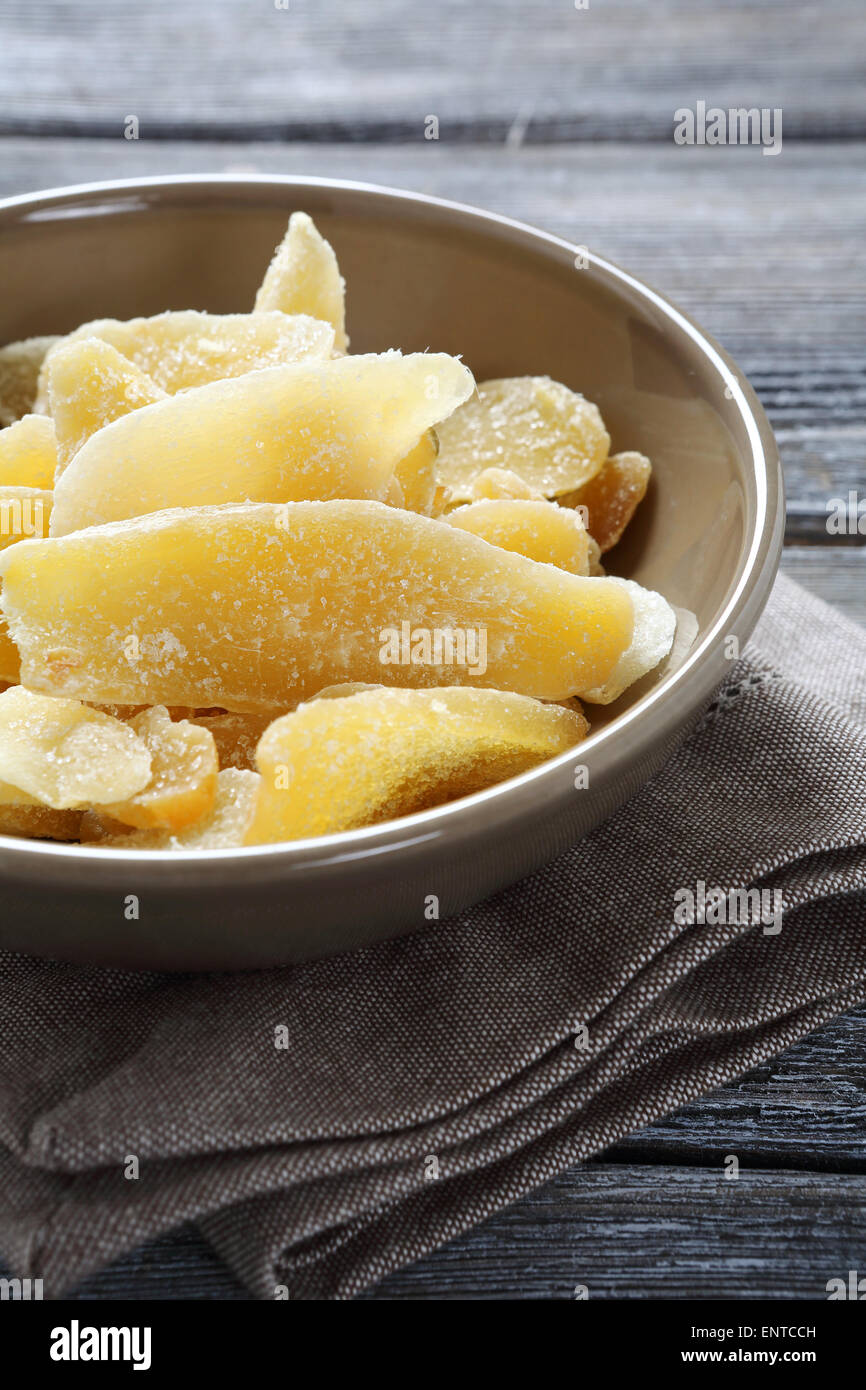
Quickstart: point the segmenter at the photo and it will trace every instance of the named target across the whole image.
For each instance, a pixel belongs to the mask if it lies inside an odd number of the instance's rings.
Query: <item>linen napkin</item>
[[[752,642],[687,742],[660,774],[610,820],[548,867],[467,913],[408,938],[300,966],[245,974],[168,976],[81,968],[5,953],[0,963],[0,1253],[15,1275],[44,1278],[46,1295],[59,1293],[124,1251],[191,1218],[256,1296],[349,1297],[617,1139],[741,1073],[866,997],[866,634],[782,577]],[[764,898],[730,896],[751,888]]]

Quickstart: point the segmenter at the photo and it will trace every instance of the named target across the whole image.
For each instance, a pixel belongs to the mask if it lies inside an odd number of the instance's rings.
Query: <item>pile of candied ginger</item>
[[[0,833],[130,850],[223,849],[339,833],[416,812],[491,786],[572,748],[589,733],[583,705],[608,704],[667,657],[674,637],[675,615],[663,597],[603,572],[601,555],[615,545],[647,490],[651,463],[638,452],[610,454],[610,439],[596,405],[548,377],[516,377],[479,383],[459,359],[439,352],[351,354],[345,330],[345,288],[334,252],[307,215],[295,212],[248,314],[168,312],[147,318],[90,321],[63,337],[28,339],[0,351]]]

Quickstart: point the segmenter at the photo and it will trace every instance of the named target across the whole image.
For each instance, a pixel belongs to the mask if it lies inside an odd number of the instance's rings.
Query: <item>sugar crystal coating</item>
[[[583,578],[499,548],[454,526],[370,501],[335,501],[174,509],[45,541],[24,541],[0,554],[3,608],[22,659],[22,679],[33,689],[102,702],[182,704],[242,711],[284,709],[325,686],[345,681],[410,685],[470,684],[509,690],[559,700],[605,680],[632,637],[633,612],[629,594],[606,579]],[[455,637],[450,651],[438,633]]]
[[[248,844],[268,843],[346,831],[429,808],[478,791],[523,771],[578,744],[589,728],[581,713],[500,690],[449,687],[420,690],[377,689],[308,703],[271,724],[258,745],[257,763],[263,779],[246,840]]]
[[[581,485],[599,471],[608,453],[610,441],[597,407],[582,396],[548,377],[513,377],[480,382],[476,394],[439,427],[440,452],[437,466],[440,480],[451,489],[452,501],[471,501],[476,475],[491,468],[513,472],[535,491],[550,499]]]
[[[528,483],[516,473],[508,469],[493,467],[488,467],[475,475],[469,488],[472,499],[501,499],[510,498],[528,500],[541,500],[544,496],[542,491]]]
[[[611,456],[596,475],[581,487],[560,497],[559,502],[566,507],[581,507],[586,509],[588,530],[598,544],[601,552],[606,552],[616,544],[646,493],[652,471],[650,461],[642,454],[632,451]]]
[[[61,536],[86,527],[161,510],[169,503],[186,507],[248,501],[284,502],[297,500],[357,497],[384,500],[395,469],[424,432],[468,396],[473,386],[471,374],[459,361],[444,354],[403,354],[392,352],[272,368],[192,389],[120,418],[88,439],[57,483],[51,534]]]
[[[44,489],[52,489],[57,465],[57,450],[55,429],[51,420],[43,416],[30,414],[23,417],[0,432],[0,486],[23,486]]]
[[[676,630],[676,614],[661,594],[643,588],[633,581],[611,577],[607,582],[621,587],[632,599],[634,610],[634,627],[632,640],[605,681],[594,688],[584,689],[580,694],[585,701],[598,704],[609,704],[637,680],[656,667],[671,650]]]
[[[132,796],[146,785],[151,775],[151,758],[147,748],[130,727],[75,700],[53,698],[16,686],[0,695],[0,802],[15,804],[37,804],[60,810]]]
[[[553,502],[503,498],[477,501],[454,509],[447,514],[448,523],[471,532],[493,544],[521,554],[538,562],[552,564],[578,575],[587,575],[589,571],[589,538],[579,513],[561,508]]]
[[[334,346],[338,352],[345,352],[349,346],[345,330],[345,284],[340,274],[336,256],[331,246],[319,232],[309,215],[303,212],[296,212],[291,215],[287,232],[275,252],[256,297],[255,311],[280,310],[289,314],[309,314],[332,325],[335,337]]]
[[[105,319],[89,321],[59,341],[47,354],[40,373],[37,407],[41,410],[49,409],[48,376],[53,359],[60,348],[85,338],[96,338],[110,345],[155,382],[167,394],[252,371],[306,359],[324,359],[332,354],[335,334],[329,324],[303,314],[268,313],[215,315],[186,309],[127,320]]]
[[[164,828],[177,831],[202,819],[212,809],[216,790],[218,767],[216,744],[210,731],[185,720],[174,722],[164,707],[156,706],[132,717],[128,725],[142,741],[151,755],[151,776],[146,786],[132,796],[112,804],[102,797],[99,803],[110,817],[136,828]]]
[[[165,392],[144,372],[109,343],[98,338],[73,336],[63,341],[49,354],[45,371],[49,407],[57,438],[57,478],[89,438],[99,430],[124,415],[165,398]]]
[[[40,336],[14,342],[0,348],[0,427],[7,427],[34,410],[37,397],[39,373],[47,351],[59,340],[53,336]]]
[[[132,850],[159,850],[166,851],[231,849],[242,847],[255,806],[261,779],[257,773],[229,768],[218,774],[215,796],[210,811],[194,823],[179,830],[140,829],[124,833],[94,817],[90,818],[89,837],[98,848]]]
[[[0,833],[129,850],[228,849],[360,827],[465,796],[574,746],[588,730],[577,696],[607,704],[661,661],[671,648],[676,618],[664,599],[629,581],[604,579],[599,555],[615,544],[647,489],[651,464],[637,452],[608,456],[610,441],[596,406],[549,377],[504,378],[480,384],[453,356],[391,352],[346,358],[345,287],[334,252],[306,213],[295,213],[247,315],[177,311],[127,320],[95,319],[62,338],[31,339],[0,348],[0,546],[0,810]]]

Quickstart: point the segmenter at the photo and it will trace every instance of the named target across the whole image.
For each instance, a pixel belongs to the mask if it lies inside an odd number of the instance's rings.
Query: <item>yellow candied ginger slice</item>
[[[37,539],[47,537],[53,499],[53,491],[29,487],[14,487],[0,484],[0,552],[23,539]],[[17,648],[11,638],[5,618],[0,611],[0,681],[18,682],[20,674],[20,662]]]
[[[239,713],[225,711],[207,715],[196,715],[192,721],[210,734],[214,740],[220,769],[230,768],[251,770],[255,768],[255,750],[262,733],[275,716],[271,714]]]
[[[0,431],[0,487],[13,486],[46,489],[53,488],[57,459],[56,431],[51,420],[40,415],[26,415],[15,423]]]
[[[46,537],[48,533],[53,497],[53,491],[29,487],[13,487],[0,484],[0,551],[22,539],[38,539]]]
[[[136,828],[164,828],[177,831],[202,819],[212,808],[216,790],[218,763],[216,746],[211,731],[185,720],[173,722],[166,708],[157,706],[136,715],[129,721],[129,726],[142,741],[150,753],[152,762],[150,780],[144,788],[125,800],[108,805],[100,798],[100,806],[114,819]]]
[[[130,727],[75,700],[59,699],[16,686],[0,694],[0,803],[44,805],[59,810],[81,807],[96,801],[122,799],[133,795],[146,785],[151,776],[151,756],[145,745]]]
[[[388,353],[282,366],[199,387],[122,417],[89,439],[57,482],[51,531],[57,537],[90,526],[179,506],[189,507],[247,501],[274,502],[353,497],[385,500],[396,466],[426,430],[471,394],[473,377],[457,359],[441,354]]]
[[[83,812],[79,810],[57,810],[40,805],[0,803],[0,834],[21,838],[75,842],[79,840]]]
[[[555,565],[576,575],[587,575],[589,571],[589,537],[579,514],[562,508],[551,502],[516,499],[490,499],[467,504],[447,513],[447,523],[479,536],[490,543],[526,556],[535,561]]]
[[[57,478],[87,440],[100,429],[127,414],[165,398],[166,394],[148,375],[111,345],[97,337],[80,337],[73,335],[49,353],[45,369],[48,402],[57,437]]]
[[[173,510],[45,541],[24,541],[0,554],[3,608],[22,659],[22,678],[30,688],[109,704],[161,703],[242,711],[286,709],[325,686],[350,681],[406,686],[457,684],[489,686],[557,701],[604,682],[632,637],[632,603],[627,593],[607,580],[579,577],[499,548],[444,522],[368,501],[336,501]]]
[[[288,314],[304,313],[326,321],[334,327],[335,349],[344,353],[349,345],[345,330],[345,283],[340,273],[336,256],[331,246],[319,232],[309,215],[301,211],[291,215],[287,232],[275,252],[256,296],[255,311],[280,310]]]
[[[0,427],[7,427],[34,410],[38,392],[38,378],[46,354],[59,339],[54,336],[41,336],[10,343],[0,349]]]
[[[308,698],[307,703],[315,700],[344,698],[348,696],[363,692],[386,688],[382,683],[345,682],[324,687]]]
[[[543,500],[545,494],[525,481],[518,474],[503,468],[491,467],[485,469],[474,477],[470,486],[471,498],[479,500],[513,499],[526,500]]]
[[[634,610],[634,627],[632,640],[605,681],[598,685],[580,692],[582,699],[592,703],[605,705],[612,702],[637,680],[659,665],[671,650],[676,630],[676,614],[661,594],[643,588],[634,581],[610,577],[608,582],[618,586],[631,597]]]
[[[64,338],[48,353],[40,377],[38,404],[49,405],[48,381],[51,365],[60,348],[93,337],[110,345],[168,394],[270,367],[305,360],[321,360],[331,357],[335,336],[329,324],[304,314],[269,313],[216,315],[188,309],[126,320],[102,319],[85,323]]]
[[[18,684],[20,677],[20,660],[17,647],[11,638],[5,618],[0,613],[0,683]]]
[[[578,712],[499,690],[448,687],[425,690],[379,689],[337,699],[312,701],[273,723],[261,738],[256,757],[262,780],[255,815],[246,837],[248,844],[268,843],[341,832],[406,815],[479,791],[573,747],[585,737],[589,725]]]
[[[652,470],[649,459],[637,452],[631,451],[611,456],[594,478],[579,488],[560,497],[561,506],[585,509],[587,529],[597,542],[602,553],[612,548],[619,540],[647,491]]]
[[[472,500],[476,475],[491,468],[513,472],[536,492],[552,499],[585,483],[599,471],[608,453],[610,440],[597,406],[549,377],[526,376],[490,380],[479,384],[477,394],[439,426],[439,480],[450,488],[453,502]]]
[[[431,429],[426,432],[415,446],[396,466],[394,476],[401,489],[402,506],[406,509],[430,516],[435,514],[438,488],[436,472],[436,459],[438,452],[438,439],[435,431]]]
[[[83,835],[98,848],[116,848],[128,850],[216,850],[242,847],[257,801],[261,778],[257,772],[229,768],[219,773],[212,807],[201,819],[178,830],[141,829],[123,833],[113,822],[86,813],[87,825]]]

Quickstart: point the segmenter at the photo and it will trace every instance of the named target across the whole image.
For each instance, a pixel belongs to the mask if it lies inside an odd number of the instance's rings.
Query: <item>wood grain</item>
[[[824,547],[786,546],[782,556],[781,568],[794,579],[826,602],[838,608],[855,623],[866,624],[866,548],[851,549],[831,545]]]
[[[397,1271],[360,1297],[364,1300],[449,1299],[574,1299],[576,1286],[584,1285],[590,1298],[728,1300],[786,1299],[825,1300],[828,1281],[861,1268],[866,1235],[866,1196],[862,1176],[741,1167],[738,1179],[726,1179],[721,1164],[712,1169],[681,1164],[593,1164],[572,1170],[415,1264]],[[89,1279],[72,1295],[79,1299],[242,1300],[249,1296],[194,1229],[187,1227],[146,1246]]]
[[[678,1166],[589,1165],[566,1174],[418,1264],[391,1275],[372,1292],[376,1298],[466,1298],[571,1299],[578,1284],[587,1288],[589,1298],[827,1299],[826,1282],[861,1267],[866,1229],[866,1195],[861,1177],[771,1170],[743,1172],[737,1180],[726,1180],[720,1165],[715,1171]]]
[[[0,129],[19,132],[107,134],[120,129],[126,115],[134,112],[153,135],[232,133],[237,138],[411,139],[433,112],[450,140],[502,139],[516,120],[527,124],[525,140],[669,140],[675,110],[703,98],[709,105],[782,108],[788,137],[849,137],[866,133],[862,95],[863,9],[857,0],[831,0],[818,8],[809,0],[653,0],[589,0],[589,8],[577,10],[571,0],[507,0],[471,5],[454,0],[408,6],[404,0],[287,0],[283,9],[270,0],[155,0],[119,6],[100,0],[39,0],[37,5],[5,0],[0,5]]]
[[[772,1058],[733,1083],[618,1143],[602,1157],[610,1162],[679,1162],[717,1168],[725,1154],[736,1153],[742,1166],[752,1169],[778,1166],[807,1171],[866,1173],[866,1006],[832,1022],[779,1057]]]

